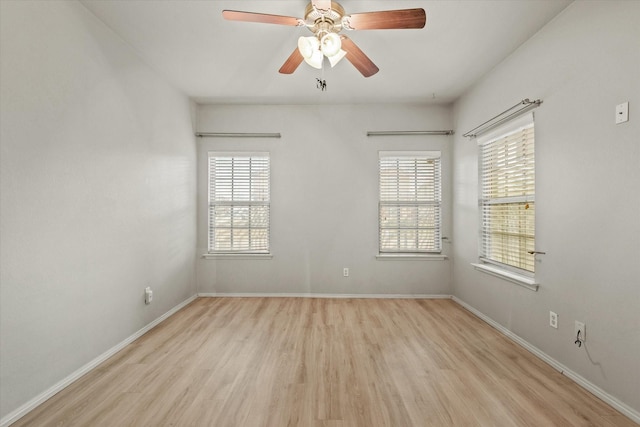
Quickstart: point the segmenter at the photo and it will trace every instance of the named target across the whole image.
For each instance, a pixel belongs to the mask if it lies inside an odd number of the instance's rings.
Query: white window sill
[[[231,260],[258,259],[272,259],[274,255],[270,254],[255,254],[245,253],[231,254],[233,253],[225,254],[221,253],[217,254],[211,253],[202,254],[202,258],[207,259],[227,259]]]
[[[477,270],[503,279],[524,287],[533,291],[537,291],[540,283],[536,281],[535,278],[529,277],[502,269],[495,266],[484,264],[472,263],[471,265]]]
[[[392,261],[437,261],[446,260],[447,256],[439,254],[379,254],[375,256],[377,260]]]

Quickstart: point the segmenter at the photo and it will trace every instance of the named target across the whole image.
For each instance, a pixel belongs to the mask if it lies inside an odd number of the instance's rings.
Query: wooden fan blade
[[[318,10],[327,11],[331,9],[331,0],[312,0],[312,3],[314,7]]]
[[[356,30],[379,29],[402,29],[423,28],[426,23],[426,14],[424,9],[418,8],[413,9],[407,9],[362,13],[358,13],[348,16],[348,26],[352,29]]]
[[[225,19],[235,21],[252,22],[274,24],[292,26],[300,26],[304,25],[304,21],[302,19],[288,16],[257,13],[231,10],[223,10],[222,14]]]
[[[292,74],[298,67],[304,59],[297,46],[293,52],[285,62],[280,69],[279,72],[283,74]]]
[[[353,64],[364,77],[369,77],[377,73],[379,69],[364,53],[352,40],[345,36],[341,36],[342,44],[342,49],[347,52],[346,59]]]

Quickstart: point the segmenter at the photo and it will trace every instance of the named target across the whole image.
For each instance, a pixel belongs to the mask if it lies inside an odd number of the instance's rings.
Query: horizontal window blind
[[[270,159],[268,153],[220,153],[210,152],[208,157],[209,185],[209,238],[208,249],[210,253],[269,253],[270,227]]]
[[[394,153],[388,152],[380,152],[379,161],[379,252],[384,253],[439,253],[441,249],[441,164],[439,152]]]
[[[503,264],[530,272],[534,272],[534,256],[527,252],[535,250],[535,161],[533,117],[522,125],[522,120],[510,129],[506,129],[501,135],[485,140],[480,146],[479,168],[480,174],[481,252],[481,258]]]

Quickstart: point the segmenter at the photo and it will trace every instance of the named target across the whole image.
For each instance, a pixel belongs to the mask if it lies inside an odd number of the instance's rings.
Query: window
[[[479,165],[480,183],[479,203],[481,219],[480,257],[482,261],[510,267],[529,274],[534,272],[534,256],[527,251],[535,251],[535,176],[533,115],[529,114],[511,122],[508,126],[494,132],[478,140],[480,147]]]
[[[233,153],[209,152],[208,159],[209,193],[209,234],[208,249],[209,253],[269,253],[270,195],[270,159],[268,153]]]
[[[441,169],[440,152],[424,151],[422,152],[379,152],[379,253],[441,253]]]

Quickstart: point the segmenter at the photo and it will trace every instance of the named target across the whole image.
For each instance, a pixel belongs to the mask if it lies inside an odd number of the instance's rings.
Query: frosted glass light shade
[[[339,53],[341,49],[341,40],[339,35],[335,33],[329,33],[324,35],[320,41],[320,47],[323,54],[329,58]]]
[[[341,49],[340,49],[337,54],[334,55],[329,57],[328,58],[332,68],[333,67],[345,56],[346,56],[347,52]]]
[[[324,57],[321,51],[316,49],[310,58],[304,58],[306,63],[317,69],[321,69],[322,68],[322,64]]]
[[[315,37],[299,37],[298,42],[298,49],[301,54],[303,58],[307,59],[311,58],[314,54],[314,52],[319,52],[319,40]]]
[[[298,42],[298,49],[301,54],[306,62],[313,67],[317,69],[321,69],[323,60],[323,54],[320,49],[320,44],[317,38],[313,36],[308,37],[299,37]]]

